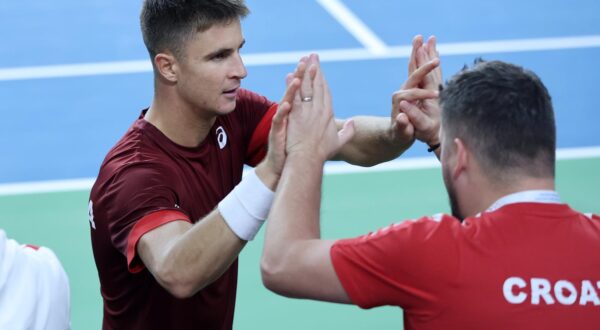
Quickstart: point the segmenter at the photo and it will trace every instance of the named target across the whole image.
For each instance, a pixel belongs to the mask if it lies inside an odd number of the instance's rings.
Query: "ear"
[[[470,153],[468,148],[460,138],[455,138],[453,141],[455,153],[455,162],[454,167],[452,170],[452,176],[454,180],[462,173],[469,168],[470,162]]]
[[[176,58],[172,54],[168,53],[158,53],[154,58],[154,64],[160,77],[168,81],[173,83],[177,81],[178,64]]]

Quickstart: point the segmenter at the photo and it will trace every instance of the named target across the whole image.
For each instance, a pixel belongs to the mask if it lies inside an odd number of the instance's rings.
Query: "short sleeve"
[[[170,172],[168,168],[155,164],[142,164],[130,165],[122,170],[111,181],[106,193],[102,198],[100,205],[94,205],[95,210],[103,209],[108,225],[107,230],[114,247],[127,257],[129,272],[140,272],[144,267],[137,254],[136,246],[140,238],[146,233],[162,225],[172,221],[181,220],[191,222],[189,216],[178,207],[178,198],[169,181],[175,179],[175,174]]]
[[[256,166],[265,156],[267,151],[269,131],[270,131],[272,119],[277,109],[277,104],[260,95],[247,90],[241,90],[236,111],[239,111],[244,128],[246,141],[248,141],[245,158],[245,163],[251,166]]]
[[[337,275],[353,303],[363,308],[369,308],[386,305],[400,306],[407,309],[430,306],[431,302],[441,299],[446,283],[453,280],[458,271],[456,257],[457,252],[453,237],[454,233],[453,227],[460,223],[454,218],[447,216],[439,222],[429,217],[413,221],[406,221],[389,226],[367,235],[351,239],[339,240],[332,247],[330,251],[332,262]]]

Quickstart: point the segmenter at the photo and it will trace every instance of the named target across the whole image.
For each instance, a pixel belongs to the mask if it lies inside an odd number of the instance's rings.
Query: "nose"
[[[236,56],[234,56],[234,61],[232,71],[232,76],[233,78],[242,79],[246,77],[247,75],[247,71],[240,53],[238,52]]]

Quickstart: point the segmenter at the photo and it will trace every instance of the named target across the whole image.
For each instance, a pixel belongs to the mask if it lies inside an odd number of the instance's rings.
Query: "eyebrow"
[[[206,59],[210,59],[222,53],[228,53],[234,50],[231,48],[221,48],[217,50],[206,55],[205,57]],[[237,49],[240,49],[245,45],[246,41],[244,38]]]

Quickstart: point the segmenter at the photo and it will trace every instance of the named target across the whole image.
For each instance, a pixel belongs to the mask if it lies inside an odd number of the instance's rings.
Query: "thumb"
[[[401,113],[396,116],[395,121],[395,129],[396,133],[398,133],[402,136],[408,136],[412,137],[414,134],[414,127],[410,121],[408,116],[404,113]]]
[[[428,120],[427,115],[422,112],[418,107],[413,104],[406,101],[401,101],[399,105],[402,111],[408,118],[411,124],[418,129],[423,129],[426,125]]]
[[[290,73],[289,72],[286,76],[285,80],[286,84],[286,86],[289,86],[294,78],[295,78],[294,74]]]
[[[271,130],[274,131],[278,131],[284,129],[287,123],[286,119],[289,114],[292,107],[288,101],[282,103],[278,106],[272,121],[271,124]]]
[[[285,120],[290,112],[291,108],[290,102],[284,101],[282,104],[278,105],[276,112],[272,120],[272,126],[276,129],[277,129],[282,126],[285,122]]]
[[[339,145],[340,147],[344,145],[352,139],[355,133],[355,129],[354,122],[351,118],[345,122],[344,123],[342,128],[338,133]]]

